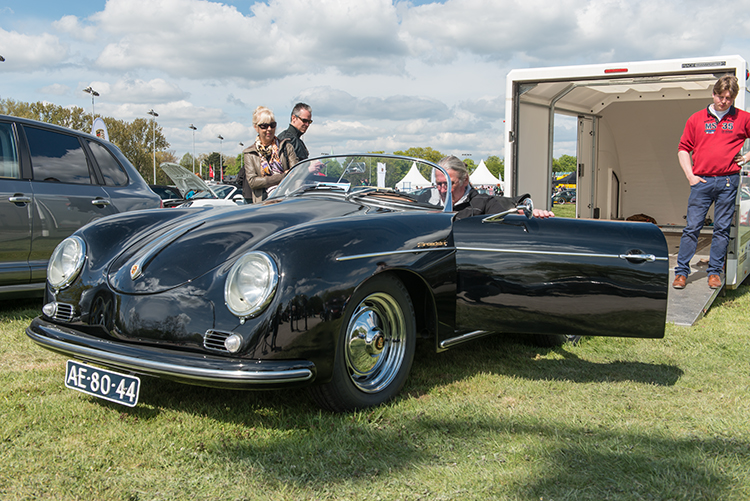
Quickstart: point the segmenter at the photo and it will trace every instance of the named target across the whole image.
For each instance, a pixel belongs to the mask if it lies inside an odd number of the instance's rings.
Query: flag
[[[214,174],[213,169],[211,163],[209,166],[209,178],[213,179],[214,178]]]
[[[377,165],[377,187],[382,188],[386,187],[385,186],[386,168],[386,164],[378,162]]]

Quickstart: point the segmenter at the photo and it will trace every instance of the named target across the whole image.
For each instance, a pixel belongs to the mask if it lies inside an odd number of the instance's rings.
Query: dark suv
[[[117,147],[92,135],[36,121],[0,115],[0,299],[42,295],[45,287],[47,261],[58,243],[88,222],[119,212],[160,207],[160,198],[149,189],[145,181]]]

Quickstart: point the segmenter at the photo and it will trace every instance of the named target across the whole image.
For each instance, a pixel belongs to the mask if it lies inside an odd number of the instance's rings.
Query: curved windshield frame
[[[421,159],[403,156],[380,154],[358,154],[354,155],[330,155],[317,157],[305,160],[295,165],[282,181],[269,195],[269,199],[278,199],[313,192],[341,193],[349,198],[364,196],[390,196],[395,198],[395,194],[406,194],[402,201],[432,205],[440,208],[446,212],[452,212],[451,179],[446,169],[434,163]],[[447,184],[445,200],[440,200],[434,178],[435,169],[441,171],[445,177]]]

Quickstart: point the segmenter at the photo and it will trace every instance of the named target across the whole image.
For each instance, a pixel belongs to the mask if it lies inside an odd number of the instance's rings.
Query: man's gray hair
[[[443,158],[438,162],[439,166],[452,170],[458,173],[459,180],[462,184],[469,176],[469,172],[465,164],[458,158],[454,156],[447,156]]]
[[[298,116],[301,111],[304,110],[309,111],[312,115],[312,111],[311,108],[308,104],[300,102],[294,106],[294,107],[291,114],[293,116]]]

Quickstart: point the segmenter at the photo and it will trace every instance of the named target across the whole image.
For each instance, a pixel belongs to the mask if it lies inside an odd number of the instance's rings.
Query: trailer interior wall
[[[538,132],[549,127],[549,109],[532,104],[520,104],[521,114],[525,119],[519,123],[517,136],[518,146],[517,152],[519,165],[535,166],[534,168],[518,169],[516,176],[512,181],[513,185],[510,189],[514,195],[529,193],[538,206],[548,208],[545,204],[550,204],[548,175],[546,176],[549,151],[549,134]]]
[[[645,214],[652,217],[662,226],[685,226],[686,201],[691,191],[677,160],[677,151],[684,124],[690,115],[710,102],[710,92],[705,95],[675,100],[646,100],[634,102],[617,102],[600,111],[598,123],[598,151],[596,176],[598,181],[594,195],[594,205],[598,208],[602,218],[614,218],[615,213],[624,218],[638,214]],[[611,180],[613,172],[620,182],[619,197],[613,197]],[[619,198],[620,207],[615,207]]]

